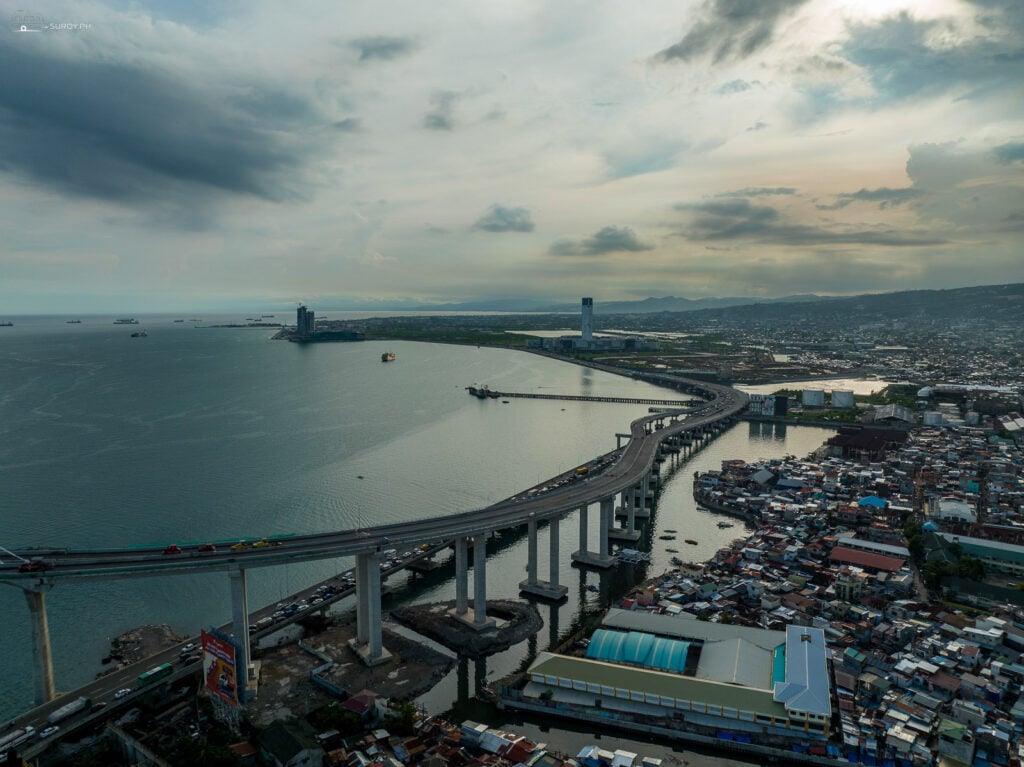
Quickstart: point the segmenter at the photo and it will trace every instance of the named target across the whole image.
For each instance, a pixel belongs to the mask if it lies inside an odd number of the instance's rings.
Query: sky
[[[528,0],[354,0],[323,2],[0,2],[0,314],[346,304],[387,307],[410,301],[445,303],[505,297],[574,302],[583,294],[601,301],[680,297],[832,295],[1024,282],[1024,4],[1018,0]]]

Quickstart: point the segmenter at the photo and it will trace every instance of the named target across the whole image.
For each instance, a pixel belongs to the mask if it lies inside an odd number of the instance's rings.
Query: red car
[[[47,570],[48,564],[41,560],[31,560],[21,564],[18,569],[19,572],[33,572]]]
[[[165,555],[182,554],[182,548],[176,544],[170,544],[163,550],[163,554]]]

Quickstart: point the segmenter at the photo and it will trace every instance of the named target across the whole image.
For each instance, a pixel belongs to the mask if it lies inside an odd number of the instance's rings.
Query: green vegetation
[[[332,702],[310,713],[307,717],[307,721],[319,732],[333,729],[338,731],[343,738],[363,732],[363,722],[356,714],[345,709],[338,702]]]
[[[910,552],[913,559],[916,563],[920,563],[923,559],[924,555],[924,547],[922,541],[922,527],[920,522],[909,518],[904,525],[904,535],[908,543],[907,547]]]
[[[416,707],[413,703],[405,701],[391,702],[389,712],[384,718],[382,725],[390,734],[398,736],[410,736],[414,734],[414,728],[418,712]]]
[[[857,403],[876,405],[896,404],[905,406],[912,409],[916,407],[918,387],[913,385],[902,385],[892,384],[881,390],[868,395],[857,395],[855,399]]]
[[[921,570],[922,577],[927,585],[931,588],[939,587],[943,578],[953,576],[978,581],[983,581],[985,575],[984,566],[979,558],[957,552],[957,559],[953,562],[948,562],[933,560],[925,563]]]

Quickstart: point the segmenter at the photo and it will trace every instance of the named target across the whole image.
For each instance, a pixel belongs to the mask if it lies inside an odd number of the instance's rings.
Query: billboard
[[[241,680],[237,672],[237,654],[235,644],[219,632],[201,631],[203,662],[204,685],[208,693],[217,697],[234,706],[238,705],[244,698],[244,691],[240,689]]]

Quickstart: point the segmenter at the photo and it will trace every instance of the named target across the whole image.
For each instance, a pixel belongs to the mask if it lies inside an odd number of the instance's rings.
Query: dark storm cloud
[[[294,140],[295,128],[314,115],[309,103],[289,92],[258,82],[220,87],[214,82],[197,83],[174,78],[165,69],[138,63],[65,58],[54,48],[0,46],[0,169],[63,192],[130,203],[155,202],[194,206],[196,194],[243,194],[278,200],[294,195],[289,182],[304,165],[308,150]]]
[[[654,246],[638,239],[634,231],[628,227],[606,226],[590,237],[578,241],[564,240],[554,243],[549,250],[550,254],[558,256],[588,256],[601,255],[617,252],[639,252],[652,250]]]
[[[442,130],[449,131],[454,130],[454,107],[458,97],[457,93],[449,91],[443,91],[435,94],[431,99],[434,108],[423,117],[423,127],[432,130]]]
[[[945,240],[924,234],[872,227],[836,227],[828,228],[789,223],[783,219],[776,208],[766,205],[754,205],[744,199],[712,201],[690,205],[684,204],[675,206],[676,210],[693,214],[689,226],[678,233],[692,240],[711,242],[733,240],[753,240],[758,242],[791,246],[837,245],[847,244],[892,247],[906,247],[944,244]]]
[[[1024,79],[1024,59],[1020,56],[1024,30],[1024,14],[1007,6],[1004,13],[999,14],[998,34],[994,31],[991,36],[976,36],[952,46],[937,47],[929,44],[930,37],[949,34],[947,19],[917,20],[905,12],[875,23],[850,26],[850,36],[842,49],[843,57],[867,71],[880,100],[896,100],[913,96],[927,96],[943,92],[954,86],[968,86],[967,98],[990,92],[997,94],[1008,88],[1017,88]]]
[[[493,232],[532,232],[535,227],[529,210],[524,207],[510,208],[495,204],[473,225],[475,229]]]
[[[359,53],[359,61],[364,62],[375,60],[393,60],[412,53],[417,48],[416,43],[412,38],[380,36],[372,36],[354,39],[348,44]]]
[[[1008,165],[1017,162],[1024,161],[1024,143],[1007,143],[995,148],[994,153],[997,160],[1002,164]]]
[[[808,0],[759,0],[755,3],[748,0],[711,0],[706,17],[693,26],[679,42],[659,52],[655,59],[665,62],[680,61],[686,62],[709,53],[714,63],[746,58],[769,44],[772,40],[776,23],[781,18],[805,4]]]
[[[877,202],[880,209],[886,209],[920,197],[924,193],[920,190],[913,188],[891,188],[884,187],[872,190],[863,188],[853,193],[843,193],[836,195],[834,203],[817,205],[820,210],[834,210],[844,208],[854,202],[864,201],[869,202]]]

